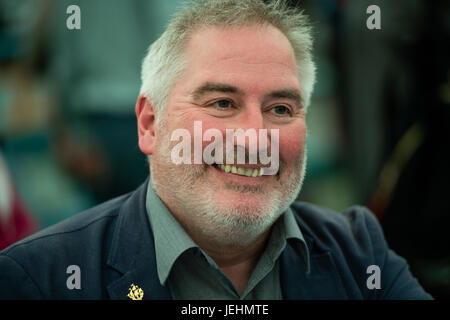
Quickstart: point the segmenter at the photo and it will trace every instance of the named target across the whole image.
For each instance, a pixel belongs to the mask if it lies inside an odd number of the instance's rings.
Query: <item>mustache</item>
[[[232,165],[237,164],[253,164],[258,165],[262,167],[269,166],[269,165],[262,163],[260,155],[261,153],[266,154],[268,158],[272,157],[270,149],[266,148],[257,150],[256,148],[247,148],[241,145],[236,145],[231,148],[225,148],[221,151],[222,157],[216,153],[216,149],[211,150],[211,156],[216,160],[215,163],[220,164],[228,164]]]

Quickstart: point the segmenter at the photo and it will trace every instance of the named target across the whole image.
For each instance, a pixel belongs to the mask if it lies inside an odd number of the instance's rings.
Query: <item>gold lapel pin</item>
[[[133,283],[129,289],[128,297],[133,300],[142,300],[144,295],[144,291]]]

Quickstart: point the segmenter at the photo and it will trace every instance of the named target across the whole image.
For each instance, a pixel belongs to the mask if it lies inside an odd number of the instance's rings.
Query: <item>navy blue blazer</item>
[[[43,230],[7,248],[0,253],[0,299],[129,299],[127,295],[132,284],[139,286],[144,292],[144,299],[171,299],[169,289],[159,283],[156,265],[154,243],[146,212],[146,194],[148,181],[132,193],[116,198]],[[289,243],[281,256],[281,279],[283,298],[288,299],[427,299],[432,298],[422,288],[409,271],[406,261],[389,250],[377,219],[364,207],[353,207],[342,214],[305,203],[294,203],[291,208],[302,231],[310,253],[310,269],[308,273],[300,254]],[[376,264],[380,269],[381,289],[369,289],[367,285],[368,274],[367,267]],[[80,289],[67,285],[68,280],[74,273],[68,267],[74,265],[79,267]]]

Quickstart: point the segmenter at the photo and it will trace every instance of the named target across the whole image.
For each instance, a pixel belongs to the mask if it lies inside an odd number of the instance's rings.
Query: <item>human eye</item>
[[[214,102],[210,104],[215,107],[217,108],[215,109],[222,110],[228,110],[232,108],[232,102],[228,100],[224,99],[219,99],[221,100],[217,100]]]
[[[205,107],[205,111],[209,114],[216,117],[228,117],[234,115],[238,109],[237,105],[236,104],[232,99],[226,98],[217,98],[214,100],[209,100],[211,101],[205,103],[204,105]]]
[[[292,114],[291,109],[288,107],[284,105],[277,105],[273,107],[270,110],[272,113],[278,116],[291,116]]]

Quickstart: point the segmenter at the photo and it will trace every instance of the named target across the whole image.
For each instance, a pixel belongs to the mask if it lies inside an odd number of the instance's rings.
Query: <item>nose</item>
[[[266,127],[263,111],[259,103],[248,103],[239,115],[236,117],[231,125],[234,130],[234,136],[231,141],[227,139],[227,143],[231,143],[238,152],[237,159],[238,163],[242,163],[243,160],[246,163],[258,163],[258,154],[261,149],[270,149],[269,133],[268,130],[260,131]],[[245,150],[243,154],[239,152],[240,149]]]
[[[264,120],[263,113],[261,107],[258,103],[249,103],[244,109],[239,118],[238,121],[239,126],[236,128],[240,128],[244,130],[251,129],[255,129],[258,133],[259,129],[264,129],[265,123],[264,125]]]

